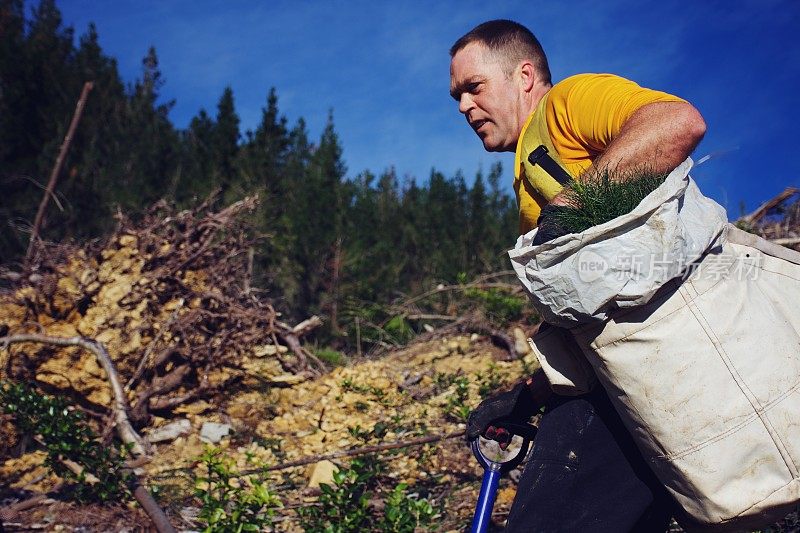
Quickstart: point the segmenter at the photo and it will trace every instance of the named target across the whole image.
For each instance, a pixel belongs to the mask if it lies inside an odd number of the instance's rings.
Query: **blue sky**
[[[448,94],[449,45],[476,24],[494,18],[510,18],[525,24],[539,37],[549,57],[555,81],[579,72],[611,72],[688,99],[702,112],[709,130],[695,155],[719,154],[692,172],[704,191],[728,208],[730,217],[735,218],[743,201],[748,211],[790,185],[800,185],[800,162],[796,148],[800,114],[800,0],[663,1],[531,1],[488,2],[468,1],[412,2],[204,0],[60,0],[64,21],[81,35],[94,20],[105,52],[117,58],[123,79],[130,82],[140,74],[142,58],[151,44],[156,47],[166,83],[161,94],[176,101],[170,117],[181,128],[203,107],[212,113],[225,86],[232,86],[243,131],[257,126],[269,87],[276,87],[281,112],[293,123],[303,116],[313,137],[320,134],[330,108],[342,143],[350,177],[366,169],[377,173],[393,165],[400,175],[426,179],[432,166],[450,176],[459,168],[469,177],[501,160],[510,189],[513,154],[486,154]]]

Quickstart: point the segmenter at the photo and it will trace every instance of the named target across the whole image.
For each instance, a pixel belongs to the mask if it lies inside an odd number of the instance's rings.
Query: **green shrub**
[[[35,436],[46,452],[45,465],[55,474],[65,480],[75,483],[73,497],[80,502],[104,502],[125,499],[129,494],[128,485],[131,480],[131,473],[124,470],[124,450],[99,444],[96,434],[88,425],[82,413],[74,410],[63,398],[46,396],[22,384],[2,381],[0,385],[0,402],[3,412],[12,416],[20,434]],[[79,474],[67,467],[65,461],[71,461],[82,469]],[[91,484],[87,480],[88,473],[100,480]]]
[[[471,407],[467,404],[469,397],[469,379],[465,376],[458,376],[453,381],[454,388],[452,392],[448,397],[445,409],[447,415],[458,422],[462,422],[466,421],[471,411]]]
[[[406,318],[402,315],[398,315],[391,318],[384,326],[384,330],[390,337],[393,342],[397,344],[403,344],[409,341],[415,336],[415,332]]]
[[[330,348],[323,348],[316,348],[314,351],[315,356],[322,361],[334,366],[341,366],[347,363],[347,355],[341,352]]]
[[[487,316],[490,320],[498,322],[500,325],[504,325],[511,321],[516,320],[520,318],[527,302],[527,300],[523,297],[512,295],[502,290],[495,288],[484,289],[472,288],[467,288],[464,292],[465,296],[479,303],[484,309]]]
[[[198,460],[206,467],[207,477],[197,477],[195,484],[195,496],[201,501],[201,510],[199,516],[204,525],[203,533],[229,533],[247,531],[260,531],[271,524],[275,509],[282,506],[278,497],[269,490],[264,480],[251,476],[247,482],[236,478],[231,469],[232,461],[228,458],[222,456],[221,450],[208,446]]]
[[[313,533],[352,533],[368,531],[376,531],[398,533],[412,533],[417,527],[429,525],[436,513],[430,501],[413,494],[408,494],[406,484],[398,484],[387,496],[384,502],[382,517],[375,517],[369,504],[371,493],[377,483],[377,478],[383,471],[383,465],[370,455],[354,459],[348,467],[334,472],[332,484],[320,484],[321,493],[317,505],[298,509],[302,527],[305,531]]]
[[[479,385],[479,394],[481,399],[485,399],[494,394],[503,386],[503,382],[502,378],[497,371],[497,365],[493,363],[490,363],[485,373],[481,375]]]
[[[414,494],[408,494],[406,484],[400,482],[385,500],[384,513],[379,525],[379,531],[395,533],[412,533],[419,527],[423,527],[430,524],[435,514],[435,510],[429,501]]]
[[[363,458],[357,458],[352,461],[349,468],[336,470],[333,475],[333,484],[320,484],[320,495],[318,505],[297,509],[304,530],[308,532],[344,533],[368,531],[370,528],[371,517],[369,510],[369,486],[381,469],[380,463],[368,456]]]

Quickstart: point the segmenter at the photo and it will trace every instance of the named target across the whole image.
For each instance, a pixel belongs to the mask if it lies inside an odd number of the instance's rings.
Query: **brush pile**
[[[249,288],[248,250],[252,244],[242,218],[254,209],[257,200],[249,198],[215,212],[208,202],[194,209],[177,213],[162,201],[136,222],[119,215],[118,228],[107,241],[79,248],[61,244],[42,245],[33,262],[23,274],[6,272],[4,278],[12,280],[10,289],[0,295],[0,335],[40,334],[63,338],[80,337],[102,343],[112,359],[130,406],[129,418],[136,429],[148,425],[153,414],[164,416],[182,404],[213,395],[236,382],[250,377],[269,382],[272,378],[299,381],[316,373],[315,360],[300,344],[299,337],[320,323],[316,318],[294,328],[280,321],[278,312]],[[109,379],[94,355],[83,349],[25,342],[12,344],[4,351],[2,378],[36,384],[48,392],[70,396],[90,413],[103,417],[113,397]]]
[[[772,199],[764,203],[757,209],[751,213],[740,218],[736,223],[740,228],[758,235],[773,242],[800,251],[800,189],[793,187],[787,187],[784,191]]]

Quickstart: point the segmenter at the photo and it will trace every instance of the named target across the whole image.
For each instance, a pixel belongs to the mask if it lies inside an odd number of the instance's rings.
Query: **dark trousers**
[[[663,532],[667,530],[674,503],[642,457],[602,388],[598,385],[592,393],[576,397],[555,396],[543,415],[532,453],[521,478],[506,528],[507,532],[606,532],[610,533],[641,532]]]

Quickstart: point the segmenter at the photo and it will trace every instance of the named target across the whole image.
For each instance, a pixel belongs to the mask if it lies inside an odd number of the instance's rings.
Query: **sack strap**
[[[788,248],[768,241],[754,234],[742,230],[729,223],[726,228],[726,240],[731,243],[752,247],[768,255],[788,261],[796,265],[800,265],[800,252]]]
[[[541,144],[529,154],[528,159],[529,163],[534,166],[538,164],[541,168],[561,185],[564,186],[568,185],[572,179],[571,175],[562,168],[549,153],[548,148],[543,144]]]

